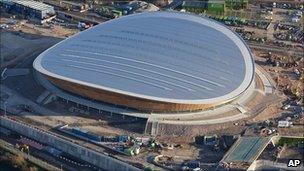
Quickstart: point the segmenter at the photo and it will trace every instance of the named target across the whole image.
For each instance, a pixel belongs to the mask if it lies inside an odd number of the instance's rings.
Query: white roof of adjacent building
[[[170,12],[150,12],[126,16],[103,23],[73,36],[61,42],[39,55],[34,62],[34,68],[42,73],[53,77],[88,86],[141,98],[166,102],[191,104],[202,103],[211,103],[233,99],[246,90],[253,80],[254,74],[254,63],[249,49],[240,37],[225,26],[215,21],[199,16],[184,13]]]
[[[39,2],[32,0],[8,0],[10,1],[20,5],[26,6],[31,8],[34,9],[41,11],[52,9],[53,9],[53,6],[45,4],[46,3]]]

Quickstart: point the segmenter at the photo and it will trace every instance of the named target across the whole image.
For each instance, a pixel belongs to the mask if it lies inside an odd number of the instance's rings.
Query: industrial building
[[[55,85],[66,91],[91,99],[116,105],[148,112],[185,112],[210,109],[226,104],[244,94],[248,88],[254,81],[254,63],[250,50],[241,38],[227,27],[210,19],[190,14],[174,12],[151,12],[126,16],[106,22],[78,34],[61,42],[39,55],[33,63],[35,69]]]
[[[43,3],[31,0],[0,0],[1,4],[1,5],[7,12],[17,14],[29,19],[33,21],[37,21],[38,22],[43,23],[55,17],[55,12],[54,7]]]
[[[195,12],[205,12],[221,14],[225,12],[226,9],[244,9],[247,7],[248,1],[249,0],[184,0],[182,4],[182,8],[188,11]]]
[[[224,13],[225,11],[225,2],[224,0],[214,1],[207,0],[195,1],[191,0],[187,0],[182,2],[182,8],[188,11],[195,12],[203,12],[220,13]]]
[[[59,1],[60,7],[64,9],[69,11],[72,10],[70,11],[75,11],[84,12],[88,10],[89,8],[88,4],[82,3],[73,2],[69,1]]]

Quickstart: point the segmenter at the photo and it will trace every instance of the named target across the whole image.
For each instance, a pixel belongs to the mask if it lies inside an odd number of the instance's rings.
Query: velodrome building
[[[164,112],[182,112],[204,110],[224,105],[236,99],[245,93],[248,88],[254,83],[254,62],[249,48],[239,36],[224,25],[207,18],[186,13],[168,12],[150,12],[131,15],[108,21],[73,36],[53,46],[38,56],[33,63],[34,68],[54,85],[66,91],[94,100],[107,103],[153,113]]]

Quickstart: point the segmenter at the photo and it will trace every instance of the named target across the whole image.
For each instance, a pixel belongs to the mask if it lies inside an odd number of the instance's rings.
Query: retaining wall
[[[26,124],[15,121],[6,117],[0,117],[0,125],[37,141],[54,147],[73,156],[81,159],[96,166],[106,170],[112,171],[139,171],[140,169],[116,159],[115,159],[104,154],[98,152],[91,149],[86,148],[69,141],[50,133],[45,131]]]

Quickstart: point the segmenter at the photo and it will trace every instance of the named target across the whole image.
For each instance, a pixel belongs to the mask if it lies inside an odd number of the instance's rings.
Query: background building
[[[219,13],[223,13],[225,10],[225,1],[223,0],[214,1],[212,0],[185,0],[184,2],[183,0],[182,8],[186,10],[186,11],[195,12],[206,12]]]
[[[55,17],[55,12],[54,7],[43,3],[31,0],[0,0],[1,4],[2,7],[6,9],[6,11],[12,13],[17,14],[24,17],[34,21],[37,21],[42,23]]]
[[[88,4],[75,2],[69,1],[59,1],[59,3],[60,7],[66,10],[71,11],[69,10],[74,11],[84,12],[87,11],[89,9],[89,5]]]
[[[244,9],[247,7],[248,1],[249,0],[184,0],[181,7],[187,11],[194,12],[206,12],[220,14],[224,13],[226,9],[234,9],[232,10]]]

